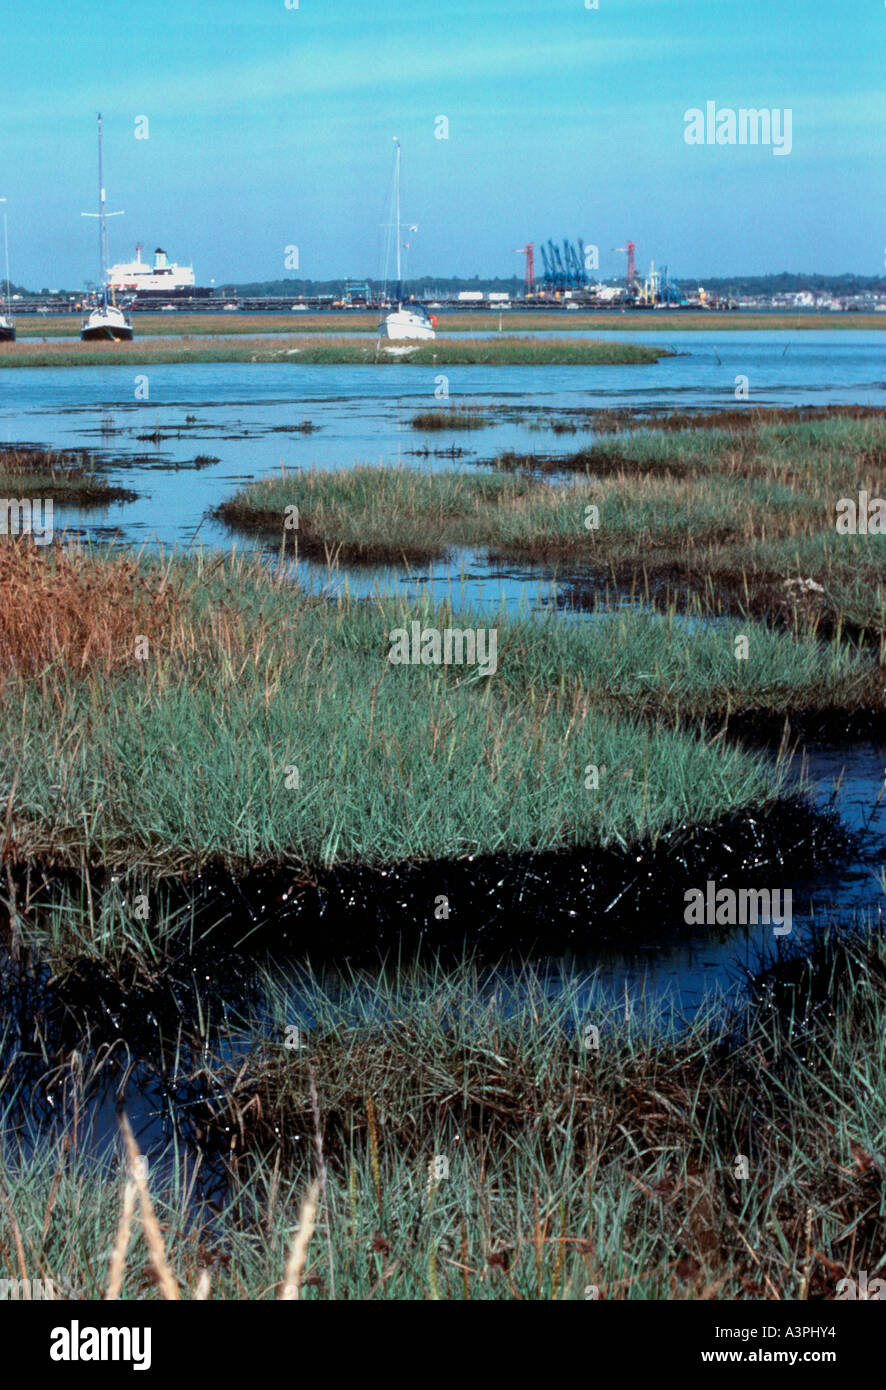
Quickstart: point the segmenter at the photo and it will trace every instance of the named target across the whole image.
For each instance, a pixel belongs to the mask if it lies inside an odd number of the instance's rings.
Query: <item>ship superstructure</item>
[[[142,259],[142,244],[137,244],[135,261],[115,265],[108,270],[108,287],[117,293],[152,298],[189,297],[206,297],[212,293],[210,288],[196,288],[193,268],[170,262],[166,252],[159,247],[155,250],[153,266]]]

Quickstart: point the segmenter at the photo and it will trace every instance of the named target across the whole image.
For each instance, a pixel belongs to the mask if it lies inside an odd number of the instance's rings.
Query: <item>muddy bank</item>
[[[558,584],[557,607],[572,612],[593,614],[605,605],[643,604],[662,613],[673,608],[691,620],[711,622],[721,618],[749,619],[767,623],[784,632],[813,632],[823,643],[841,639],[861,644],[882,661],[885,651],[883,618],[873,609],[864,619],[854,617],[839,603],[831,604],[826,590],[809,576],[776,574],[751,575],[743,568],[700,566],[688,558],[678,563],[646,559],[641,561],[619,560],[572,568],[562,563],[551,572]],[[513,563],[512,555],[487,553],[488,565]]]
[[[586,949],[639,932],[648,938],[657,920],[664,941],[683,918],[685,891],[711,879],[728,886],[782,888],[826,868],[858,846],[833,812],[816,810],[800,798],[785,798],[759,810],[731,814],[706,825],[683,826],[628,848],[581,848],[425,862],[407,861],[382,867],[350,864],[318,869],[282,864],[238,876],[219,867],[150,887],[141,881],[127,885],[99,870],[91,871],[88,887],[71,875],[47,872],[39,889],[37,869],[17,869],[18,940],[30,938],[60,892],[96,903],[106,891],[119,897],[125,914],[138,900],[150,904],[146,920],[163,928],[156,936],[168,964],[178,960],[188,972],[201,961],[211,962],[213,976],[265,950],[325,961],[377,960],[380,952],[425,950],[461,955],[466,948],[484,956]]]
[[[742,711],[729,715],[723,723],[729,735],[751,747],[779,746],[780,741],[789,746],[822,743],[849,750],[860,741],[886,745],[886,713],[882,710],[863,707],[854,710],[836,709],[785,712],[776,710]]]

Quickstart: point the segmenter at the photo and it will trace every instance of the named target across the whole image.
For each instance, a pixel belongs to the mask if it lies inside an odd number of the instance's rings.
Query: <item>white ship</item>
[[[142,244],[136,246],[136,260],[115,265],[108,270],[108,287],[118,293],[135,293],[168,296],[178,293],[193,294],[195,285],[194,268],[187,266],[180,266],[169,261],[166,253],[161,247],[155,250],[153,267],[141,259]]]

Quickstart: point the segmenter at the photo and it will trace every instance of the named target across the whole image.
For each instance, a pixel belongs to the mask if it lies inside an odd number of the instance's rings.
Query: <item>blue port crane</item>
[[[562,244],[562,251],[552,239],[540,245],[543,265],[543,281],[546,287],[555,291],[586,289],[589,283],[589,277],[585,265],[585,250],[583,242],[580,237],[574,244],[566,238]]]
[[[668,275],[668,266],[663,266],[661,274],[659,292],[659,302],[668,305],[678,305],[684,303],[685,299],[681,293],[677,280]]]

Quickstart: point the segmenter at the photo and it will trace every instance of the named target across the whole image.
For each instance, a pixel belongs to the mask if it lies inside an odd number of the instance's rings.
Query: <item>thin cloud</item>
[[[513,83],[515,78],[530,75],[534,82],[556,79],[557,74],[661,61],[661,43],[651,38],[588,39],[528,44],[524,36],[509,43],[497,43],[493,49],[436,41],[429,51],[407,54],[398,49],[366,62],[365,49],[355,44],[331,53],[326,45],[316,44],[294,50],[285,56],[253,65],[233,63],[196,73],[192,70],[137,84],[128,79],[113,86],[103,77],[100,88],[104,108],[130,110],[140,102],[159,114],[211,112],[260,107],[278,100],[294,108],[303,108],[306,98],[359,93],[381,89],[386,93],[444,80],[449,89],[471,79]],[[99,83],[78,84],[66,91],[65,102],[90,109],[98,99]],[[700,52],[700,40],[671,40],[670,52]],[[58,109],[59,91],[47,95],[47,109]]]

